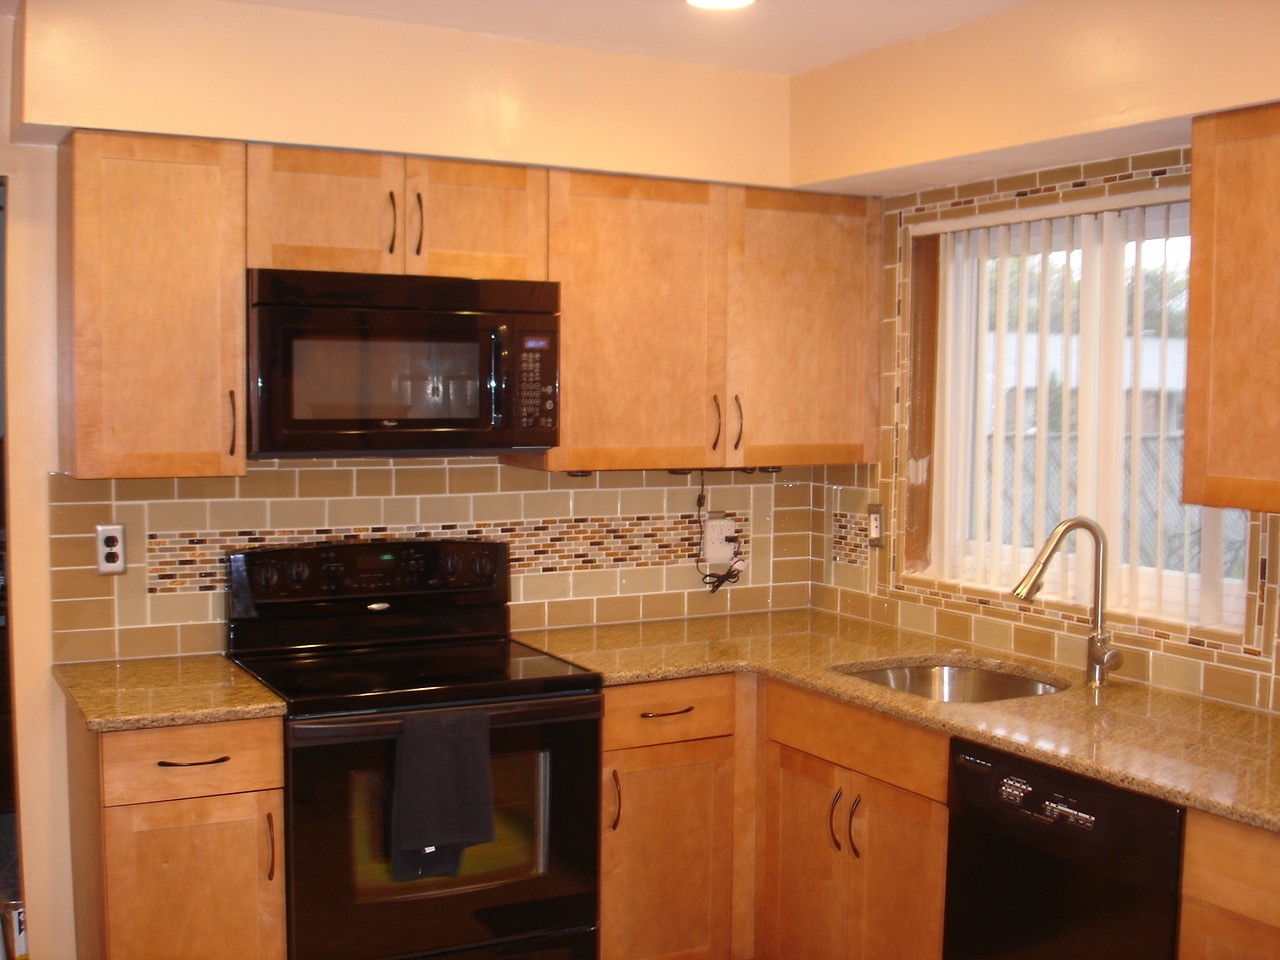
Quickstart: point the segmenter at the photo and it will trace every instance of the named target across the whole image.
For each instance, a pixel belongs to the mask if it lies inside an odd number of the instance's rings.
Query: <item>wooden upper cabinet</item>
[[[1193,124],[1191,244],[1183,497],[1185,502],[1268,511],[1280,511],[1280,408],[1266,401],[1274,389],[1274,367],[1280,362],[1280,275],[1272,264],[1280,248],[1280,220],[1274,211],[1280,194],[1280,103],[1196,118]]]
[[[877,457],[878,400],[880,211],[878,203],[863,198],[746,188],[734,205],[730,245],[726,383],[731,413],[726,466],[794,465],[866,462]]]
[[[249,267],[527,279],[546,279],[546,170],[337,150],[250,144],[248,148],[248,263]]]
[[[244,382],[245,144],[201,139],[77,131],[59,149],[60,230],[59,381],[61,470],[80,478],[236,475],[244,472]]]
[[[550,173],[549,277],[562,282],[561,445],[542,456],[508,458],[512,461],[554,470],[709,468],[858,462],[875,457],[878,338],[878,206],[864,199],[563,171]]]
[[[723,390],[707,387],[722,366],[726,260],[727,188],[706,184],[557,171],[550,174],[549,277],[561,282],[561,443],[536,464],[554,470],[697,468],[721,455],[712,445],[716,416],[713,403],[725,404]]]

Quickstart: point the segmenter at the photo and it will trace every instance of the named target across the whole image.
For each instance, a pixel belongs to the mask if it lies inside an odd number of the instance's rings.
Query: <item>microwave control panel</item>
[[[516,419],[518,428],[542,428],[554,430],[557,426],[558,369],[556,364],[555,333],[525,333],[520,336],[516,367]]]

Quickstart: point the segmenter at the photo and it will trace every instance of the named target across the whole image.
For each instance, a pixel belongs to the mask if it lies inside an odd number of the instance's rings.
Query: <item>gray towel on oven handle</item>
[[[397,744],[391,808],[390,857],[393,880],[405,881],[423,877],[456,875],[464,848],[494,839],[488,714],[481,709],[427,710],[406,716]]]

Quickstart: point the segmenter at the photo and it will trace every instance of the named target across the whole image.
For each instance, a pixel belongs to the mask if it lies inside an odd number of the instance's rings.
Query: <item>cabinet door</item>
[[[410,157],[406,159],[407,242],[406,271],[414,274],[528,280],[547,279],[547,173],[546,169]]]
[[[1270,925],[1194,899],[1184,898],[1181,904],[1178,955],[1179,960],[1272,960],[1280,955],[1280,929]]]
[[[550,175],[549,277],[562,283],[560,447],[550,451],[542,465],[554,470],[697,468],[722,462],[727,427],[719,419],[727,415],[726,398],[714,381],[723,365],[722,323],[724,314],[727,188],[714,185],[554,171]]]
[[[947,827],[947,807],[872,778],[851,773],[848,806],[842,808],[851,853],[849,899],[849,958],[893,957],[902,960],[937,960],[942,948]]]
[[[847,770],[776,742],[767,743],[766,790],[762,812],[765,842],[763,872],[764,878],[759,917],[761,960],[846,960],[846,920],[848,905],[848,840],[840,815],[843,803],[847,810]]]
[[[60,450],[63,470],[77,477],[154,477],[236,475],[244,472],[244,144],[230,142],[81,131],[69,136],[59,153],[63,247],[60,307]]]
[[[1183,498],[1185,502],[1268,511],[1280,510],[1280,407],[1267,400],[1274,390],[1274,368],[1280,360],[1280,274],[1272,266],[1280,247],[1280,222],[1273,211],[1280,192],[1280,104],[1197,118],[1193,124],[1191,263],[1189,297]]]
[[[284,887],[281,789],[105,808],[103,830],[109,957],[157,960],[235,960],[284,957]]]
[[[601,871],[600,954],[602,960],[707,960],[729,957],[731,924],[733,789],[733,738],[715,738],[605,752],[603,765]]]
[[[383,273],[404,273],[409,236],[405,191],[405,161],[403,156],[258,144],[248,144],[248,267]]]
[[[740,189],[731,205],[731,243],[727,340],[728,466],[791,465],[862,462],[876,459],[879,337],[878,309],[880,212],[877,203],[866,199],[774,190]]]

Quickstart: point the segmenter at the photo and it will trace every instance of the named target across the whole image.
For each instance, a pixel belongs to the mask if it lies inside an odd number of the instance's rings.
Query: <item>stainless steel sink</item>
[[[982,702],[1050,694],[1065,689],[1069,684],[1046,675],[1036,676],[976,661],[945,661],[929,660],[871,665],[856,663],[836,664],[832,670],[891,689],[942,702]]]

